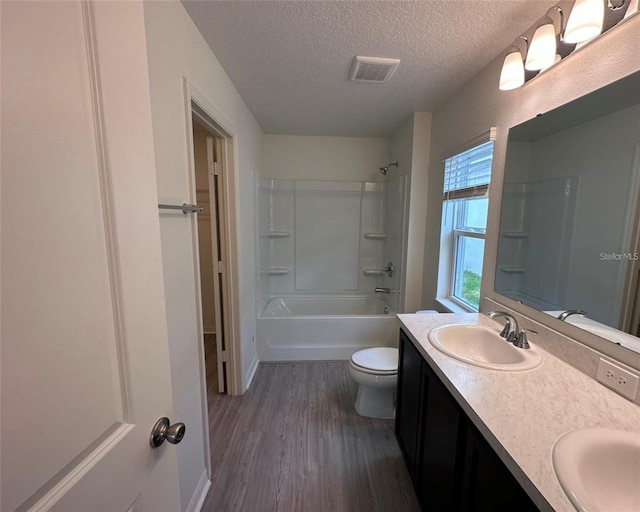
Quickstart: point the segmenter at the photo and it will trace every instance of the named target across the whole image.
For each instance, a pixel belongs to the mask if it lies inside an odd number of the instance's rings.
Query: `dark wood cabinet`
[[[532,512],[538,510],[513,476],[469,419],[437,375],[404,332],[400,332],[397,402],[395,432],[423,511],[452,512],[498,512],[505,511]]]
[[[413,344],[406,336],[404,332],[400,331],[398,379],[396,397],[396,411],[395,434],[413,482],[416,486],[418,448],[420,443],[419,435],[420,433],[422,393],[423,384],[422,379],[422,372],[423,358]]]
[[[445,387],[427,363],[423,361],[423,411],[421,431],[422,431],[416,491],[423,510],[444,511],[460,511],[460,495],[459,490],[462,474],[466,424],[464,415],[458,405]]]
[[[460,510],[472,512],[482,512],[486,511],[499,512],[537,512],[538,508],[533,503],[507,468],[487,442],[474,426],[468,424],[465,448],[464,468],[462,480],[462,487],[464,491],[461,495],[462,500]]]

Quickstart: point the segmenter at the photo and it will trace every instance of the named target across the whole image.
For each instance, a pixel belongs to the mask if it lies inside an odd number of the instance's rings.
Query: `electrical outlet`
[[[597,380],[631,400],[635,400],[639,382],[640,376],[630,371],[620,367],[610,361],[600,358],[597,373]]]

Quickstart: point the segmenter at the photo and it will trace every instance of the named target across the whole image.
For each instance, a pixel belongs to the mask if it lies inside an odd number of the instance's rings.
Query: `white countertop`
[[[427,337],[429,331],[434,327],[447,324],[482,324],[494,326],[499,331],[503,325],[481,314],[401,314],[398,318],[404,330],[474,423],[541,510],[575,511],[556,478],[552,463],[552,448],[560,435],[573,430],[596,427],[609,428],[640,433],[640,407],[619,395],[537,346],[543,357],[543,363],[535,369],[519,372],[496,371],[469,365],[447,356],[432,346]],[[535,346],[535,340],[532,336],[528,341]]]

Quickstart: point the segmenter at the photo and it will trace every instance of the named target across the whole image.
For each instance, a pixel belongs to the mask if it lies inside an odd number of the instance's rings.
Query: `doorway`
[[[208,395],[227,393],[227,381],[225,322],[225,315],[227,299],[227,288],[224,274],[226,250],[224,246],[226,225],[224,211],[224,198],[221,182],[223,169],[221,156],[223,139],[202,113],[197,111],[194,104],[192,115],[192,126],[196,197],[197,203],[202,209],[197,217],[201,318],[201,341],[204,345],[206,386]]]
[[[242,394],[239,339],[238,271],[237,226],[235,192],[236,133],[233,127],[199,91],[185,79],[184,84],[188,163],[189,201],[202,206],[202,211],[190,217],[193,288],[195,312],[193,317],[198,353],[198,373],[205,469],[210,482],[212,475],[213,465],[211,460],[212,446],[217,426],[211,425],[212,411],[216,403],[230,395]]]

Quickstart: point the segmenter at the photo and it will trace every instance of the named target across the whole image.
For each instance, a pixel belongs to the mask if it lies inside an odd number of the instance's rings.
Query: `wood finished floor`
[[[243,397],[231,397],[210,392],[209,401],[213,475],[211,487],[202,509],[208,512],[419,512],[419,506],[393,432],[393,420],[375,420],[359,417],[353,407],[357,387],[348,374],[347,362],[317,362],[313,363],[261,363],[250,389]]]

